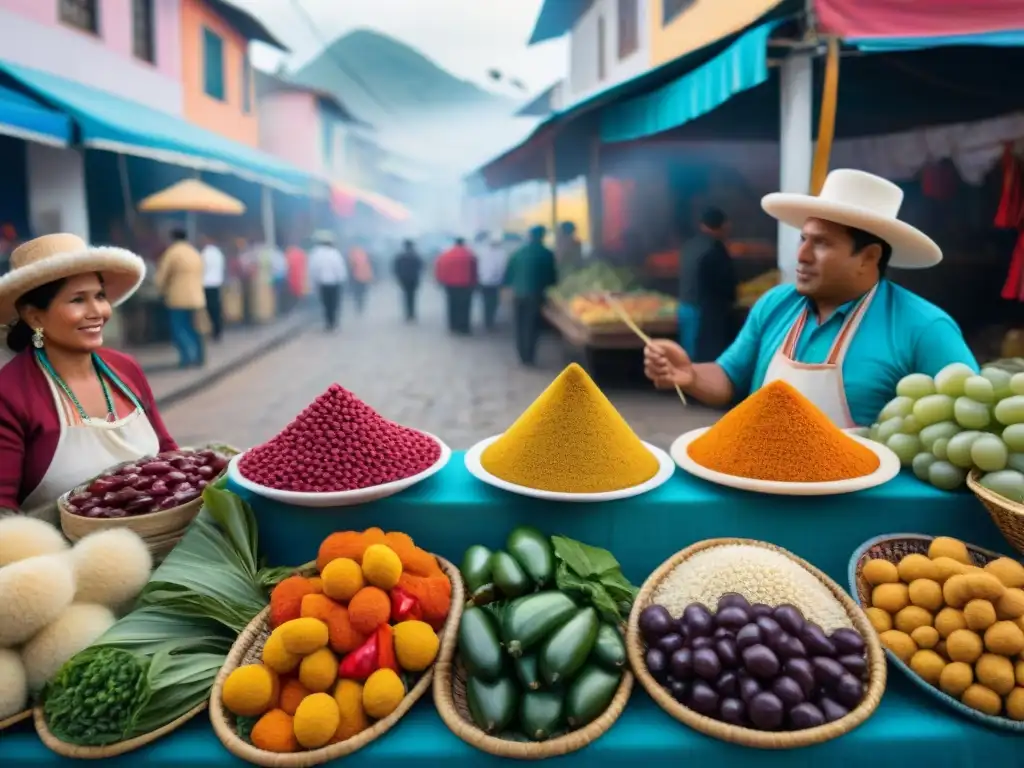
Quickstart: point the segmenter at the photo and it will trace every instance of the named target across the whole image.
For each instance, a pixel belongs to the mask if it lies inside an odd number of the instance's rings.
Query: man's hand
[[[694,380],[693,364],[687,353],[680,345],[668,340],[654,340],[644,348],[644,373],[660,389],[670,389],[677,386],[685,388],[691,385]]]

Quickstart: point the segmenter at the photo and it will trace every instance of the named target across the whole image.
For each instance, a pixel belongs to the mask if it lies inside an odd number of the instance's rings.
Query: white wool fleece
[[[19,561],[0,569],[0,647],[9,647],[23,643],[44,627],[56,619],[72,602],[75,592],[75,582],[71,564],[65,555],[43,555]]]

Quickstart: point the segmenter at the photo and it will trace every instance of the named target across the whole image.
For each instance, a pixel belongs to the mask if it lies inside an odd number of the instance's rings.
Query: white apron
[[[79,423],[76,409],[67,401],[50,375],[44,370],[44,375],[51,391],[61,424],[61,431],[53,458],[42,480],[21,505],[23,511],[30,516],[45,520],[59,528],[60,522],[56,501],[63,494],[117,464],[157,454],[159,450],[159,440],[144,411],[139,407],[125,417],[112,422],[105,419],[89,418]],[[136,397],[115,377],[113,382],[130,401],[138,403]]]
[[[877,291],[877,284],[848,314],[824,363],[817,364],[799,363],[795,358],[795,351],[809,316],[809,309],[805,308],[789,331],[769,364],[762,386],[774,381],[782,380],[793,386],[829,417],[838,426],[843,429],[856,427],[849,410],[843,380],[842,368],[846,353]]]

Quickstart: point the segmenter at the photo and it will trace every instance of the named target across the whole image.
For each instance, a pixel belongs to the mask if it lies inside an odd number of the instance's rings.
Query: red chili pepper
[[[393,634],[392,629],[389,625],[385,624],[380,626],[376,633],[378,652],[378,658],[377,669],[390,669],[400,674],[401,670],[398,664],[394,648]]]
[[[408,620],[422,620],[422,609],[417,598],[399,587],[393,587],[390,593],[391,601],[391,619],[393,623],[399,623]]]
[[[379,661],[379,633],[372,633],[362,645],[345,656],[339,666],[339,677],[343,679],[365,681],[372,673],[378,669]]]

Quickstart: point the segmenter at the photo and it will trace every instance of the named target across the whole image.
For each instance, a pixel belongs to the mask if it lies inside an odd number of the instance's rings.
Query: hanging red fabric
[[[1007,278],[1001,293],[1002,299],[1024,302],[1024,170],[1020,160],[1014,155],[1012,143],[1005,143],[1002,161],[1003,169],[1003,184],[1001,198],[993,224],[1000,229],[1018,229],[1018,238],[1012,255]]]
[[[922,170],[921,181],[922,192],[927,198],[938,201],[948,201],[953,199],[956,194],[958,179],[955,168],[948,162],[937,162],[927,166]]]

